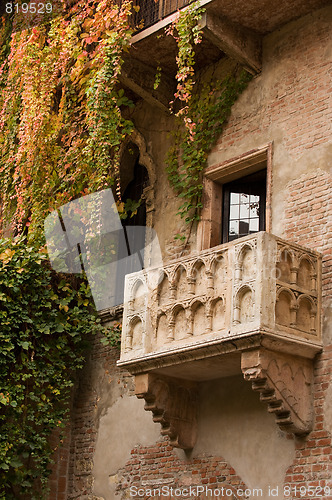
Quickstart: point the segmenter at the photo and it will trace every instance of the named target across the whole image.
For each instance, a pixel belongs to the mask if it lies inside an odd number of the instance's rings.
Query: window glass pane
[[[241,193],[240,196],[240,201],[241,205],[243,203],[249,203],[249,195],[247,194]]]
[[[230,221],[229,228],[229,233],[230,237],[232,235],[236,237],[238,237],[239,229],[239,221],[235,220],[237,221]]]
[[[246,218],[245,219],[249,218],[249,204],[242,204],[240,207],[240,218],[242,219]]]
[[[239,197],[240,197],[239,193],[233,193],[232,191],[230,201],[231,205],[234,204],[238,204],[239,202]]]
[[[231,205],[230,208],[230,219],[238,219],[239,217],[239,205]]]
[[[259,231],[259,218],[253,218],[255,219],[250,219],[249,228],[250,232],[255,232]]]
[[[265,228],[265,206],[266,184],[266,170],[264,169],[242,177],[223,185],[224,198],[223,205],[223,222],[222,220],[223,236],[222,241],[225,242],[254,233]]]

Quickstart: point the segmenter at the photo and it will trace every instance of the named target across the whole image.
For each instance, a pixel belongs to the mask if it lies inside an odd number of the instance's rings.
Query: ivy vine
[[[87,337],[96,331],[101,332],[103,341],[115,346],[119,344],[119,325],[109,329],[103,328],[92,306],[91,294],[86,281],[54,274],[49,268],[43,249],[43,222],[48,213],[75,198],[118,183],[119,146],[133,127],[131,121],[124,118],[122,110],[132,104],[118,83],[123,53],[129,46],[132,30],[128,22],[132,2],[125,0],[120,7],[110,0],[79,0],[66,10],[63,15],[31,28],[14,32],[15,19],[1,18],[0,33],[0,188],[1,228],[11,227],[18,238],[0,240],[0,346],[2,353],[0,365],[0,497],[6,500],[24,498],[44,498],[47,494],[47,483],[53,451],[48,440],[55,428],[63,428],[68,417],[68,407],[76,370],[83,366]],[[126,217],[126,206],[121,206],[121,216]]]
[[[0,498],[11,500],[29,497],[33,500],[40,498],[47,492],[47,481],[50,471],[49,467],[53,451],[48,438],[55,429],[63,429],[68,416],[68,403],[77,370],[83,366],[87,344],[86,339],[94,332],[103,330],[99,319],[91,307],[91,294],[85,281],[80,281],[56,274],[49,269],[46,254],[27,244],[26,239],[21,237],[13,240],[0,239],[0,346],[1,350],[0,369]]]
[[[187,223],[191,224],[200,218],[200,211],[202,207],[203,179],[203,172],[207,165],[207,160],[209,152],[222,131],[224,125],[229,117],[233,104],[246,87],[253,76],[237,66],[224,80],[216,80],[200,85],[194,81],[195,51],[195,46],[201,42],[202,36],[200,21],[205,9],[201,8],[199,1],[191,4],[189,8],[180,13],[172,25],[166,30],[167,34],[172,35],[177,43],[178,49],[177,63],[178,71],[176,76],[177,82],[177,90],[174,97],[182,103],[180,110],[175,114],[176,122],[175,130],[172,134],[173,144],[168,153],[166,162],[169,181],[177,194],[183,201],[178,213]],[[186,240],[185,235],[176,235],[179,239]]]
[[[43,221],[48,213],[74,198],[111,186],[118,182],[119,154],[120,144],[133,129],[133,123],[123,117],[122,108],[133,105],[119,85],[118,80],[123,60],[123,52],[128,49],[133,31],[128,22],[131,12],[131,2],[127,0],[121,2],[121,7],[111,0],[78,0],[60,17],[52,19],[48,25],[40,25],[13,33],[3,62],[0,68],[0,86],[2,90],[0,98],[0,188],[2,193],[2,227],[9,223],[17,234],[25,230],[34,241],[42,233]],[[8,20],[0,25],[0,39],[9,34]]]
[[[203,180],[203,172],[207,165],[208,155],[216,140],[220,135],[224,125],[229,117],[233,104],[241,93],[246,87],[252,76],[244,70],[235,72],[222,81],[218,80],[207,83],[192,95],[186,115],[186,120],[190,124],[189,128],[184,125],[182,117],[177,117],[177,128],[173,133],[174,143],[167,156],[167,171],[170,182],[178,196],[184,200],[179,209],[179,214],[188,224],[199,219],[202,206]]]

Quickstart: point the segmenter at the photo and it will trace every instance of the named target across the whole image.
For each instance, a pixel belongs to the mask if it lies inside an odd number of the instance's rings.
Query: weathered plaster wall
[[[125,395],[117,400],[114,404],[107,409],[107,413],[100,418],[98,436],[96,444],[96,451],[94,457],[94,466],[93,470],[94,480],[94,493],[98,496],[102,496],[106,499],[115,497],[115,489],[119,480],[118,475],[118,470],[123,467],[130,458],[130,452],[136,445],[147,446],[154,444],[160,438],[160,432],[159,425],[153,423],[149,413],[144,411],[144,402],[138,399],[134,396]]]
[[[144,413],[142,402],[131,396],[125,396],[117,401],[100,420],[94,463],[93,473],[95,481],[93,491],[96,496],[109,500],[128,492],[129,485],[136,484],[144,488],[166,484],[175,486],[182,475],[187,475],[187,485],[201,484],[191,470],[195,462],[197,470],[202,459],[214,461],[218,464],[211,476],[223,476],[222,467],[218,473],[218,465],[228,462],[249,489],[262,489],[264,499],[268,492],[268,486],[282,490],[285,472],[295,455],[294,443],[278,430],[273,418],[264,410],[257,394],[253,393],[249,385],[244,382],[240,376],[229,379],[215,380],[201,385],[198,440],[192,452],[188,454],[180,450],[172,450],[172,466],[168,470],[168,477],[164,477],[162,470],[164,455],[156,452],[160,444],[159,425],[152,423],[151,413]],[[144,465],[138,466],[139,462],[130,460],[133,448],[148,452],[154,449],[155,455],[151,461],[150,468],[154,475],[148,475]],[[137,468],[136,472],[132,468],[128,470],[129,463]],[[230,485],[224,480],[219,484]],[[274,497],[282,499],[283,495]],[[157,461],[157,472],[154,466]]]
[[[202,384],[200,396],[201,400],[198,439],[194,452],[194,456],[204,453],[215,455],[221,455],[232,465],[249,489],[261,488],[264,493],[263,498],[268,497],[268,487],[278,488],[281,492],[286,470],[294,458],[295,454],[294,443],[285,436],[276,426],[274,417],[268,414],[259,399],[259,395],[251,390],[251,386],[240,376],[221,380],[216,380]],[[283,495],[274,498],[282,499]]]

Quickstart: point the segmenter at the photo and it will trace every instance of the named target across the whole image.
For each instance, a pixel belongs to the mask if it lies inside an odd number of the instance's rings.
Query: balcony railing
[[[194,0],[134,0],[133,3],[134,10],[133,11],[132,21],[135,26],[138,26],[139,31],[144,29],[154,24],[180,9],[190,4]],[[135,9],[139,7],[138,11]]]
[[[165,365],[178,364],[183,360],[205,358],[217,352],[222,352],[223,344],[241,340],[257,334],[271,336],[277,343],[281,338],[289,344],[320,345],[320,294],[321,282],[319,254],[283,240],[264,231],[202,252],[194,256],[182,258],[165,265],[162,269],[151,269],[126,276],[122,345],[120,365],[127,366],[134,373]]]

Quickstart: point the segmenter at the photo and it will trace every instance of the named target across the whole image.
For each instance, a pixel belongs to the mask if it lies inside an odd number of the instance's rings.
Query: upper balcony
[[[186,6],[193,2],[195,0],[134,0],[133,3],[134,11],[132,21],[134,26],[138,26],[138,31],[142,31],[159,22]]]
[[[250,2],[236,2],[229,0],[200,0],[200,4],[205,10],[200,23],[202,30],[202,42],[195,47],[195,71],[199,71],[224,59],[228,59],[243,66],[247,71],[255,75],[262,70],[262,40],[265,34],[277,29],[284,24],[324,5],[327,0],[313,0],[309,3],[301,0],[289,0],[286,7],[284,3],[265,2],[264,8],[254,8]],[[174,37],[165,35],[165,28],[176,20],[178,13],[189,7],[193,0],[134,0],[134,6],[140,9],[134,10],[130,20],[137,29],[131,41],[132,46],[124,61],[120,78],[123,86],[130,90],[130,96],[134,100],[138,97],[167,112],[176,90],[176,81],[175,76],[177,72],[176,58],[178,49]],[[157,67],[161,70],[161,78],[157,90],[155,86]]]
[[[312,359],[321,349],[321,328],[320,321],[321,259],[319,253],[285,241],[269,233],[261,232],[168,263],[162,268],[152,268],[126,276],[121,358],[118,364],[136,375],[136,391],[138,396],[146,399],[148,408],[158,415],[163,411],[155,402],[151,407],[151,401],[160,398],[160,384],[166,384],[168,397],[173,392],[178,400],[187,400],[188,384],[240,374],[252,383],[253,389],[260,392],[270,411],[276,414],[277,422],[282,429],[299,434],[309,432],[312,419],[311,396],[312,372]],[[194,439],[192,435],[179,441],[179,431],[173,441],[176,446],[191,447]],[[184,394],[179,398],[179,389],[171,389],[180,383]],[[158,394],[153,394],[157,376]],[[184,423],[188,420],[187,410],[183,408],[185,414]],[[174,421],[180,422],[178,413]]]

